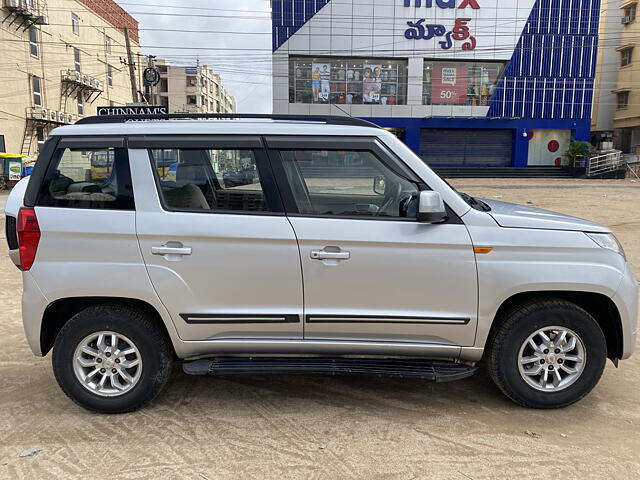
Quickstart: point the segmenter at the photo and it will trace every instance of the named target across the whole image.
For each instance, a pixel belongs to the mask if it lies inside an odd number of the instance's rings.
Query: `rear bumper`
[[[45,310],[49,303],[35,281],[31,273],[27,271],[23,273],[22,318],[23,316],[23,325],[27,341],[33,353],[37,356],[43,356],[40,339],[43,315]]]
[[[620,314],[623,338],[622,352],[621,359],[629,358],[634,351],[638,332],[638,285],[628,264],[619,287],[612,299],[616,305]]]
[[[20,268],[20,259],[19,250],[15,249],[17,250],[9,250],[8,254],[13,263],[17,266],[16,267]]]

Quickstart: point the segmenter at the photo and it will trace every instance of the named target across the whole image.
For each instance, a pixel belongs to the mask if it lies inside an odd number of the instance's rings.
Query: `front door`
[[[304,279],[305,339],[380,342],[415,342],[448,345],[473,345],[476,327],[477,285],[476,265],[470,236],[464,224],[456,217],[443,224],[426,224],[415,221],[418,190],[428,188],[373,139],[370,144],[330,141],[331,149],[304,146],[304,142],[297,147],[270,139],[271,158],[288,185],[280,187],[292,200],[288,210],[297,209],[289,217],[298,238]],[[283,145],[289,148],[272,148],[276,145]]]
[[[302,339],[302,282],[297,242],[292,228],[282,210],[265,153],[260,147],[260,138],[224,139],[218,140],[214,137],[209,140],[198,138],[194,140],[166,139],[129,139],[136,149],[132,150],[137,212],[137,231],[140,245],[150,278],[160,298],[171,314],[179,335],[183,340]]]

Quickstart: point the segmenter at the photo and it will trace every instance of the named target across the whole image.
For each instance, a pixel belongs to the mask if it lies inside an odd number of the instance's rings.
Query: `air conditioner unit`
[[[632,22],[633,20],[632,16],[630,15],[626,15],[628,16],[623,16],[621,22],[623,24],[627,24]]]
[[[95,86],[96,90],[102,91],[103,90],[102,86],[102,82],[101,81],[96,79],[95,82]]]
[[[55,121],[59,123],[64,123],[64,113],[59,111],[56,111],[56,117]]]
[[[18,8],[22,2],[19,0],[4,0],[4,7],[11,8]]]
[[[68,69],[66,73],[65,79],[72,82],[80,82],[81,80],[81,74],[78,72],[74,70]]]
[[[58,118],[58,112],[54,110],[50,110],[49,113],[49,121],[56,122],[57,122]]]
[[[92,77],[89,77],[89,85],[93,88],[95,89],[96,87],[97,81],[98,80]]]
[[[73,123],[73,115],[71,114],[65,114],[65,119],[64,117],[65,123],[69,124]]]
[[[40,120],[47,120],[49,115],[49,110],[45,108],[38,108],[34,110],[34,112],[33,117]]]
[[[19,7],[21,11],[26,13],[30,13],[35,10],[33,6],[32,6],[28,0],[20,0],[19,3]]]
[[[80,80],[82,84],[87,85],[88,85],[88,76],[84,74],[81,75],[81,80]]]

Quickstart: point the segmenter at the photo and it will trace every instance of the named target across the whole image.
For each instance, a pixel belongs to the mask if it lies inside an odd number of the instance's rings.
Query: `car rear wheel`
[[[171,369],[172,355],[166,336],[146,312],[127,306],[115,304],[103,304],[90,307],[77,314],[63,326],[56,338],[52,358],[54,373],[61,388],[75,403],[89,410],[104,413],[121,413],[136,410],[154,399],[167,381]]]
[[[604,369],[607,353],[604,334],[595,319],[584,310],[571,302],[559,299],[538,299],[522,305],[507,314],[493,333],[488,345],[488,366],[491,377],[504,394],[518,404],[533,408],[560,408],[576,402],[588,394],[598,382]]]

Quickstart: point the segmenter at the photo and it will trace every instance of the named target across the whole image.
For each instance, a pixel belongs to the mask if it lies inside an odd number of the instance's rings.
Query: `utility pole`
[[[201,75],[200,62],[199,57],[197,57],[196,64],[197,89],[196,94],[196,103],[197,111],[200,112],[205,110],[202,108],[201,89],[202,85],[201,80]]]
[[[124,30],[126,47],[128,60],[127,61],[129,69],[130,79],[131,83],[132,99],[133,103],[137,103],[139,99],[138,94],[136,78],[135,71],[135,66],[132,53],[130,40],[128,28],[125,27]]]

